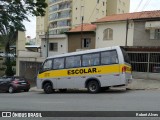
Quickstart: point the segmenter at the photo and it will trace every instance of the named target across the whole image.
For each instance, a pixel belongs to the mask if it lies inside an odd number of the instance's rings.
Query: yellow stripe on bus
[[[113,65],[101,66],[87,67],[81,68],[83,67],[79,68],[68,69],[58,70],[53,70],[44,72],[38,75],[39,80],[40,79],[55,78],[66,77],[81,76],[87,75],[102,74],[120,73],[122,72],[122,68],[125,66],[126,66],[127,69],[126,70],[127,73],[131,73],[131,67],[126,65],[122,65],[118,64],[117,65]]]

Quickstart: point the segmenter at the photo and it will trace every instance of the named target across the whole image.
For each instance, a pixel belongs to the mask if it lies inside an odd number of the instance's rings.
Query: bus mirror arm
[[[43,71],[42,67],[40,67],[39,72],[40,73],[44,72]]]

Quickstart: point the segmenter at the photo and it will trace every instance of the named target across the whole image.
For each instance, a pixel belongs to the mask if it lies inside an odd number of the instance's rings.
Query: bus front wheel
[[[53,93],[54,90],[53,89],[51,83],[46,83],[44,86],[44,91],[46,94],[50,94]]]
[[[98,93],[100,90],[100,86],[98,82],[94,80],[93,81],[89,81],[88,85],[87,83],[87,88],[90,93]]]

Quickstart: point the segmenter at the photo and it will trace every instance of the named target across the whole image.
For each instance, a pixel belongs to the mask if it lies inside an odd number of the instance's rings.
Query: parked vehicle
[[[17,76],[13,76],[15,77],[4,77],[0,78],[0,89],[1,91],[5,91],[11,93],[13,93],[17,91],[22,91],[23,89],[24,92],[28,92],[30,88],[30,84],[25,78]]]
[[[52,56],[46,59],[43,64],[41,68],[37,77],[37,88],[40,89],[44,89],[44,92],[48,94],[52,93],[56,89],[58,89],[63,92],[67,90],[68,89],[76,89],[87,88],[89,92],[93,93],[97,93],[101,90],[107,89],[111,87],[125,86],[132,82],[131,66],[129,57],[123,48],[119,46],[115,46],[113,47],[101,48],[97,49],[82,51],[71,53],[61,54],[63,55]]]
[[[154,66],[153,68],[153,72],[156,73],[160,73],[160,67],[158,66]]]

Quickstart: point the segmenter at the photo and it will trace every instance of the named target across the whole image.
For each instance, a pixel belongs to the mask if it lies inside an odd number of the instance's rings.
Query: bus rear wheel
[[[44,91],[46,94],[50,94],[54,92],[53,88],[52,87],[51,83],[46,83],[44,86]]]
[[[98,82],[94,80],[92,81],[91,81],[87,84],[87,88],[90,93],[98,93],[100,90],[100,86]]]

